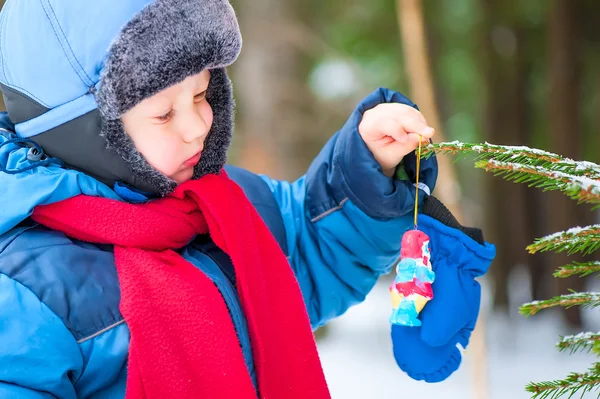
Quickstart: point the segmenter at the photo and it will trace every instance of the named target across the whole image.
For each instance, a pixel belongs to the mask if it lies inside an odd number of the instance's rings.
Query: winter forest
[[[392,87],[410,96],[437,130],[437,140],[536,147],[577,160],[598,161],[600,118],[600,52],[599,3],[593,0],[549,0],[503,1],[490,0],[306,1],[235,1],[245,39],[245,49],[233,73],[238,105],[237,134],[232,160],[249,168],[294,180],[301,175],[324,142],[341,126],[358,100],[378,86]],[[586,372],[595,357],[587,353],[561,353],[554,347],[560,336],[600,330],[600,319],[595,309],[548,309],[529,319],[519,314],[519,306],[528,301],[545,299],[575,291],[592,291],[600,286],[595,276],[556,279],[552,272],[568,263],[598,260],[598,253],[581,256],[545,252],[530,254],[525,248],[537,238],[572,227],[597,224],[598,215],[590,205],[581,205],[562,194],[510,182],[474,168],[470,158],[456,162],[456,157],[440,155],[441,171],[436,193],[464,224],[482,226],[488,240],[497,245],[497,257],[483,283],[484,302],[475,339],[460,370],[444,383],[430,385],[413,382],[395,369],[388,345],[388,326],[383,323],[388,310],[387,281],[382,281],[362,304],[317,333],[322,356],[334,397],[366,398],[420,395],[424,398],[529,398],[524,386],[530,382],[563,379],[571,372]]]
[[[410,96],[437,130],[437,141],[485,142],[539,148],[575,159],[598,162],[600,119],[600,52],[599,3],[593,0],[509,1],[484,0],[312,1],[284,1],[260,0],[249,3],[238,0],[236,5],[245,39],[245,48],[234,72],[238,106],[238,135],[232,160],[251,169],[291,179],[302,174],[322,144],[340,127],[358,100],[377,86],[392,87]],[[497,245],[497,257],[484,281],[484,302],[475,339],[459,371],[445,382],[431,385],[414,382],[394,368],[385,320],[388,309],[387,281],[382,281],[362,304],[317,333],[326,372],[334,397],[361,398],[387,398],[418,395],[424,398],[529,398],[524,388],[529,382],[562,379],[572,372],[586,372],[595,357],[587,353],[561,353],[554,347],[561,336],[600,329],[600,319],[595,309],[548,309],[529,319],[518,313],[521,303],[600,287],[595,276],[556,279],[552,272],[567,263],[598,260],[597,253],[586,256],[549,253],[530,254],[525,248],[539,237],[575,226],[596,224],[599,215],[588,205],[581,205],[562,194],[516,184],[474,168],[469,158],[456,162],[456,157],[440,155],[441,171],[436,193],[465,224],[483,226],[487,239]]]
[[[295,180],[302,175],[324,144],[343,124],[361,99],[381,85],[401,92],[414,101],[436,132],[434,144],[453,142],[535,148],[565,157],[559,164],[573,160],[600,163],[600,6],[599,0],[232,0],[245,43],[239,59],[230,69],[237,107],[234,139],[228,162],[279,179]],[[590,166],[590,174],[572,173],[592,179],[587,203],[571,187],[551,186],[548,179],[531,180],[524,175],[509,175],[520,185],[484,170],[481,151],[453,151],[447,147],[437,149],[440,172],[435,192],[463,225],[482,227],[486,240],[496,245],[497,255],[488,274],[481,279],[483,299],[478,324],[459,370],[444,382],[433,384],[413,381],[396,366],[392,355],[388,319],[390,308],[388,287],[394,276],[384,276],[364,302],[316,332],[317,344],[333,398],[399,398],[523,399],[535,396],[525,388],[533,382],[565,380],[571,373],[587,373],[599,359],[600,297],[589,297],[587,306],[557,306],[526,317],[521,305],[578,292],[600,291],[598,272],[600,229],[593,230],[582,248],[564,248],[563,252],[527,250],[537,239],[575,227],[600,224],[596,207],[600,201],[600,170]],[[561,338],[582,332],[592,332],[579,350],[560,350],[556,347]],[[581,389],[573,397],[599,397],[600,365],[590,376],[590,393]],[[535,151],[524,155],[517,149],[517,158],[525,164],[551,168]],[[565,265],[590,265],[589,272],[574,272],[566,278],[555,278],[554,273]]]

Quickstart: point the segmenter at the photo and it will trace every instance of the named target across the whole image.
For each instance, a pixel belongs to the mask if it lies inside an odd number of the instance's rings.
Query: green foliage
[[[575,306],[580,306],[586,308],[594,308],[600,306],[600,295],[595,293],[574,293],[570,294],[557,296],[551,299],[539,301],[534,301],[523,305],[520,309],[520,313],[526,316],[532,316],[544,309],[559,306],[567,308]]]
[[[600,248],[600,225],[594,225],[583,228],[574,228],[563,232],[559,232],[536,240],[535,243],[527,247],[528,251],[533,254],[538,252],[553,251],[558,253],[567,251],[569,255],[576,253],[591,254]]]
[[[557,190],[580,202],[595,204],[600,204],[600,166],[590,162],[578,162],[549,152],[517,146],[500,146],[487,143],[483,144],[472,144],[455,142],[428,145],[424,156],[429,156],[433,153],[457,154],[459,158],[475,154],[476,160],[475,166],[514,182],[523,183],[549,191]],[[595,248],[592,244],[591,248]]]
[[[595,261],[581,263],[579,262],[575,262],[572,264],[563,266],[554,273],[554,277],[561,278],[565,278],[570,277],[575,275],[579,275],[579,277],[585,277],[595,273],[600,273],[600,262]]]
[[[600,363],[596,363],[585,373],[571,373],[566,379],[537,383],[530,383],[526,388],[527,391],[533,394],[532,399],[556,399],[568,394],[570,398],[581,391],[581,398],[586,393],[600,388]]]
[[[572,354],[578,351],[585,351],[589,352],[591,351],[600,356],[600,333],[589,333],[581,333],[574,335],[562,337],[557,346],[560,351],[568,351]]]
[[[583,177],[587,177],[591,179],[600,179],[600,166],[590,162],[580,161],[575,161],[547,151],[536,149],[532,149],[525,146],[501,146],[488,143],[482,144],[463,143],[458,141],[443,143],[431,144],[426,148],[423,155],[427,157],[435,153],[442,154],[451,154],[459,158],[474,157],[475,161],[486,160],[492,160],[498,163],[508,163],[519,164],[538,167],[569,174],[574,176]]]

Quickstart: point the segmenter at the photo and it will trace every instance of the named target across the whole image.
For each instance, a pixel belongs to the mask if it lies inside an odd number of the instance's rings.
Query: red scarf
[[[145,204],[137,205],[96,197],[79,196],[54,204],[36,207],[33,216],[34,221],[77,239],[100,244],[113,244],[121,292],[120,310],[131,332],[126,399],[257,398],[227,306],[215,285],[209,278],[175,251],[187,245],[196,234],[209,233],[216,244],[231,257],[236,272],[238,293],[248,324],[257,373],[260,397],[268,399],[318,399],[330,397],[316,348],[305,306],[295,275],[274,238],[239,186],[229,179],[224,172],[181,184],[171,196]]]

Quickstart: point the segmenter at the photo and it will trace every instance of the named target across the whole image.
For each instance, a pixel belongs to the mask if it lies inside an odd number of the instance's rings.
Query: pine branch
[[[536,187],[541,188],[545,191],[554,191],[558,190],[563,192],[571,198],[577,200],[581,203],[585,202],[595,204],[600,204],[600,181],[585,177],[549,169],[541,166],[529,165],[515,163],[501,162],[494,160],[484,160],[476,162],[475,166],[502,177],[510,181],[514,181],[518,183],[527,183],[532,187]]]
[[[590,262],[581,263],[579,262],[575,262],[571,264],[563,266],[554,273],[554,277],[561,278],[565,278],[570,277],[575,275],[579,275],[579,277],[585,277],[595,273],[600,273],[600,261],[592,261]]]
[[[560,171],[578,176],[586,177],[597,180],[600,179],[600,165],[585,161],[577,161],[549,152],[524,146],[510,146],[496,145],[488,143],[480,144],[462,143],[457,141],[434,144],[430,144],[424,151],[423,156],[428,157],[435,153],[444,154],[450,154],[458,157],[459,159],[474,156],[476,160],[487,160],[491,159],[501,162],[507,162],[546,168],[555,171]]]
[[[569,255],[574,253],[581,252],[585,254],[590,254],[600,248],[600,225],[591,225],[583,228],[577,227],[562,232],[558,232],[537,240],[526,249],[532,254],[539,252],[554,251],[559,253],[567,251]]]
[[[490,144],[472,144],[455,141],[427,146],[422,156],[427,157],[437,153],[455,155],[458,159],[473,156],[476,160],[475,166],[514,182],[521,183],[547,191],[560,191],[580,203],[590,203],[600,207],[600,166],[590,162],[579,162],[553,153],[521,146],[502,146]],[[583,228],[579,227],[540,238],[527,248],[530,253],[550,251],[574,253],[579,252],[587,254],[600,249],[600,224]],[[529,384],[526,389],[534,399],[555,399],[565,395],[571,397],[581,391],[582,395],[600,387],[600,363],[595,363],[586,373],[571,373],[566,379]],[[581,293],[573,291],[571,294],[558,296],[548,300],[531,302],[522,306],[519,311],[526,316],[531,316],[544,309],[559,306],[567,308],[575,306],[592,308],[600,307],[600,293]],[[562,337],[556,346],[562,351],[591,351],[600,356],[600,332],[598,333],[582,333],[571,336]],[[577,275],[583,277],[600,271],[600,262],[591,262],[581,263],[575,262],[558,269],[554,275],[561,278]]]
[[[535,301],[525,304],[520,307],[520,313],[526,316],[532,316],[544,309],[558,306],[562,306],[568,308],[575,306],[580,306],[584,308],[594,308],[600,306],[600,293],[582,293],[579,292],[565,295],[557,296],[551,299],[539,301]]]
[[[571,397],[583,389],[582,398],[584,394],[600,387],[600,363],[596,363],[585,373],[571,373],[566,379],[536,383],[531,383],[525,388],[528,392],[533,393],[532,399],[555,399],[567,394]]]
[[[563,351],[569,350],[571,354],[572,354],[578,351],[585,351],[589,352],[592,351],[596,353],[600,347],[600,333],[583,332],[576,335],[573,335],[561,337],[561,340],[557,344],[558,349],[562,352]]]

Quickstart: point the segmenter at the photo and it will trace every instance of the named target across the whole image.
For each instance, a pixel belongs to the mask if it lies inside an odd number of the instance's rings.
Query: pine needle
[[[595,273],[600,273],[600,261],[591,261],[582,263],[578,262],[560,267],[553,275],[558,278],[567,278],[572,276],[579,275],[579,277],[585,277]]]
[[[575,253],[580,252],[584,254],[591,254],[600,248],[600,225],[593,225],[585,227],[576,227],[562,232],[558,232],[537,240],[526,249],[532,254],[539,252],[553,251],[558,253],[566,251],[569,255]]]
[[[536,383],[530,383],[526,388],[527,391],[533,394],[532,399],[556,399],[568,394],[569,399],[582,390],[581,397],[586,393],[591,391],[600,387],[600,363],[596,363],[585,373],[571,373],[566,379]]]
[[[475,160],[482,160],[493,159],[499,162],[515,163],[532,166],[538,166],[556,171],[560,171],[571,174],[600,180],[600,165],[586,161],[576,161],[550,152],[537,149],[533,149],[525,146],[511,146],[497,145],[488,143],[480,144],[464,143],[457,141],[434,144],[430,144],[424,151],[423,156],[429,157],[435,153],[440,154],[449,154],[455,156],[459,159],[475,156]]]
[[[551,299],[530,302],[521,306],[520,313],[526,316],[532,316],[544,309],[560,306],[567,308],[575,306],[580,306],[584,308],[594,308],[600,306],[600,293],[592,293],[578,292],[570,294],[557,296]]]
[[[568,351],[572,354],[578,351],[585,351],[589,352],[592,351],[596,353],[600,347],[600,333],[583,332],[576,335],[573,335],[561,337],[561,340],[557,344],[557,348],[561,351]]]
[[[515,163],[500,162],[495,160],[485,160],[476,162],[475,166],[514,182],[527,184],[531,187],[537,187],[543,189],[543,191],[561,191],[573,199],[577,200],[581,203],[585,203],[600,204],[600,181],[594,180],[584,176],[579,176],[560,171],[552,170],[545,167]]]

